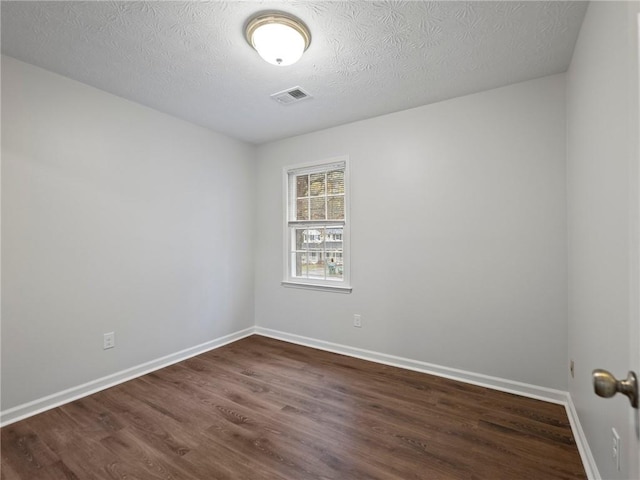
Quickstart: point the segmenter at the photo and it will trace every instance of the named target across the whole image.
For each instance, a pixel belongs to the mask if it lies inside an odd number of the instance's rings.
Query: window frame
[[[284,210],[283,233],[283,279],[281,284],[286,287],[301,288],[336,292],[341,293],[351,293],[350,272],[351,261],[350,248],[350,178],[349,157],[345,155],[318,161],[287,166],[283,168],[283,198]],[[341,223],[343,229],[342,238],[342,280],[302,278],[293,276],[292,250],[295,234],[291,231],[298,225],[316,225],[320,227],[327,227]],[[295,210],[295,181],[290,181],[291,177],[295,179],[296,175],[318,172],[325,172],[336,166],[344,167],[344,220],[315,220],[303,221],[293,220],[292,214]]]

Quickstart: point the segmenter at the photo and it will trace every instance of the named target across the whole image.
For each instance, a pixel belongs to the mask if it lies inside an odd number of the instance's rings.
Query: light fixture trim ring
[[[305,23],[296,17],[287,13],[277,11],[279,12],[266,12],[260,13],[250,19],[247,24],[245,30],[245,37],[248,43],[255,49],[256,47],[253,41],[253,33],[261,26],[269,24],[281,24],[292,28],[300,34],[304,40],[305,46],[303,51],[307,50],[311,42],[311,35],[309,30]]]

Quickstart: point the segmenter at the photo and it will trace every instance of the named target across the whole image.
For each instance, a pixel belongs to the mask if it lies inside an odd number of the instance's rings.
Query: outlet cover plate
[[[620,437],[618,433],[615,428],[612,428],[612,457],[616,466],[617,471],[620,471],[621,467],[621,463],[620,460],[621,454],[620,450],[621,446]]]
[[[110,333],[105,333],[103,337],[103,348],[104,350],[114,348],[115,346],[115,333],[113,332],[108,332]]]

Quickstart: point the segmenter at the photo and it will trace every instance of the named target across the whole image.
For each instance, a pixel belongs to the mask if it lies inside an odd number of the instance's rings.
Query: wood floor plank
[[[403,480],[412,479],[586,479],[564,407],[459,382],[299,346],[259,336],[253,336],[3,428],[1,432],[1,480],[98,479],[150,479],[211,480],[234,479],[268,480],[355,479]]]

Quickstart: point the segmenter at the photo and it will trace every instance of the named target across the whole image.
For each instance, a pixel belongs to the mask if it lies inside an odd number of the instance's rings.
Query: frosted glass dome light
[[[256,16],[248,22],[245,32],[248,43],[252,46],[265,61],[274,65],[285,66],[293,64],[299,60],[304,52],[308,48],[311,38],[309,31],[304,23],[292,16],[282,13],[272,13]]]

